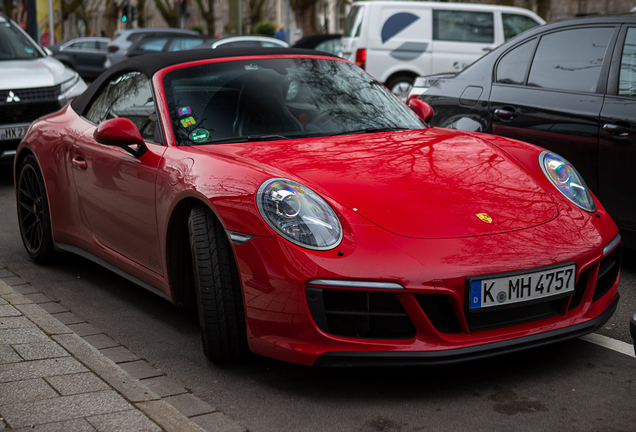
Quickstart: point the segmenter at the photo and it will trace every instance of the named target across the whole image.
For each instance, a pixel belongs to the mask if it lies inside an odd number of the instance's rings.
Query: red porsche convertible
[[[420,100],[407,106],[361,69],[342,59],[299,49],[238,49],[225,52],[186,51],[132,58],[109,69],[87,91],[62,110],[34,122],[20,145],[14,164],[20,229],[27,253],[38,262],[48,262],[58,250],[72,252],[95,261],[176,304],[197,306],[205,354],[215,362],[237,361],[255,353],[298,364],[333,365],[420,364],[454,362],[543,345],[593,332],[605,323],[617,307],[621,245],[618,228],[567,160],[533,145],[495,136],[429,127],[425,122],[433,111]]]

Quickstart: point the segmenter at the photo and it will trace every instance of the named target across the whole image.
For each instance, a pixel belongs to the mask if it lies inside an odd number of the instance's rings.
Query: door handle
[[[79,156],[75,156],[72,160],[73,165],[77,167],[78,169],[82,170],[86,170],[87,168],[87,163],[83,158]]]
[[[494,49],[489,47],[486,47],[482,48],[482,51],[487,52],[489,52],[493,50]]]
[[[602,127],[603,130],[613,135],[621,137],[625,137],[631,134],[636,132],[636,130],[631,128],[615,124],[604,124]]]
[[[510,120],[515,118],[519,116],[519,114],[512,109],[512,110],[508,109],[500,108],[499,109],[495,109],[494,112],[496,115],[502,119],[506,120]]]

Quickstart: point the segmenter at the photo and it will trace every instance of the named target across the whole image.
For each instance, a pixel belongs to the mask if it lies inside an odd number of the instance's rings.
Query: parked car
[[[186,50],[195,48],[203,43],[212,37],[200,35],[164,35],[162,36],[153,36],[140,38],[127,49],[124,57],[127,58],[155,52],[166,52]]]
[[[546,23],[540,17],[527,9],[487,4],[483,5],[475,4],[408,1],[366,1],[353,3],[346,22],[342,44],[342,56],[363,68],[405,101],[416,77],[435,73],[460,71],[487,52],[525,30]]]
[[[233,48],[247,48],[266,47],[264,48],[272,47],[276,48],[285,47],[289,47],[289,43],[278,39],[265,36],[235,36],[231,37],[221,38],[220,39],[208,41],[195,48],[198,49],[202,49]]]
[[[456,76],[425,77],[418,79],[412,95],[423,93],[421,98],[433,107],[435,114],[431,120],[431,125],[491,133],[530,142],[552,150],[567,158],[579,171],[592,191],[597,195],[619,226],[626,245],[636,247],[636,200],[628,198],[636,187],[636,176],[633,169],[636,156],[636,73],[631,72],[636,62],[636,19],[633,15],[590,17],[559,22],[534,29],[498,48]]]
[[[73,39],[53,46],[49,48],[53,56],[67,66],[78,72],[83,79],[93,79],[100,75],[104,70],[104,63],[106,58],[107,46],[111,40],[109,38],[95,37],[84,37]]]
[[[138,39],[145,36],[165,36],[175,34],[182,34],[199,35],[198,32],[190,30],[174,28],[136,28],[118,31],[112,41],[108,44],[106,60],[103,67],[106,69],[123,60],[127,49]]]
[[[0,161],[13,159],[20,140],[26,132],[31,122],[39,117],[58,110],[86,89],[86,85],[79,75],[54,58],[46,54],[19,26],[4,15],[0,15]]]
[[[586,334],[600,328],[617,308],[621,249],[618,228],[572,166],[553,152],[504,138],[428,127],[424,121],[433,113],[423,101],[412,100],[409,107],[356,66],[340,58],[308,50],[285,48],[239,48],[150,54],[125,60],[107,71],[64,110],[35,122],[23,139],[14,165],[20,231],[27,253],[37,262],[46,262],[59,250],[76,253],[107,267],[176,304],[197,304],[205,354],[216,363],[241,360],[251,352],[298,364],[415,364],[453,362],[524,349]]]
[[[342,35],[338,34],[316,34],[314,35],[306,36],[297,41],[292,47],[295,48],[301,48],[310,49],[327,52],[336,55],[340,55],[341,51],[341,41]]]

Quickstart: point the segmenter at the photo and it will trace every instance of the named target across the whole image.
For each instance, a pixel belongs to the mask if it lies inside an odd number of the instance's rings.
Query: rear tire
[[[232,250],[224,228],[209,208],[202,206],[197,206],[191,210],[188,220],[198,312],[204,352],[207,357],[215,363],[226,363],[244,360],[249,357],[250,352],[248,348],[244,308],[240,281]]]
[[[34,156],[28,155],[19,167],[17,182],[17,198],[19,227],[23,243],[28,254],[35,261],[41,264],[51,263],[55,255],[55,251],[53,242],[48,200],[42,174]]]
[[[414,77],[407,75],[397,75],[386,82],[386,87],[390,90],[404,102],[406,101],[415,81]]]

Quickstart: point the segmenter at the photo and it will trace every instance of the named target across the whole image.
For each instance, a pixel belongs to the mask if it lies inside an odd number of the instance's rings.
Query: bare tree
[[[145,27],[146,13],[146,0],[137,0],[137,25],[140,29],[141,28]]]
[[[120,4],[118,4],[116,0],[106,0],[105,5],[105,32],[108,37],[112,37],[117,29],[117,21],[119,12]]]
[[[77,17],[81,18],[85,22],[86,28],[86,36],[91,35],[93,30],[91,26],[92,19],[98,12],[101,4],[101,0],[83,0],[77,8],[75,12]]]
[[[272,7],[268,0],[249,0],[248,3],[249,7],[250,27],[250,33],[255,33],[256,28],[259,23],[268,15]]]
[[[201,12],[201,15],[206,22],[207,26],[207,34],[212,35],[216,34],[215,23],[215,13],[214,4],[215,0],[195,0]]]
[[[316,8],[317,0],[294,0],[290,2],[296,19],[297,26],[301,28],[304,36],[317,33],[316,16]]]
[[[536,0],[537,6],[537,14],[547,21],[550,17],[549,18],[550,6],[550,0]]]
[[[154,0],[156,6],[159,11],[164,19],[168,24],[169,27],[177,27],[177,9],[178,3],[172,0]]]

